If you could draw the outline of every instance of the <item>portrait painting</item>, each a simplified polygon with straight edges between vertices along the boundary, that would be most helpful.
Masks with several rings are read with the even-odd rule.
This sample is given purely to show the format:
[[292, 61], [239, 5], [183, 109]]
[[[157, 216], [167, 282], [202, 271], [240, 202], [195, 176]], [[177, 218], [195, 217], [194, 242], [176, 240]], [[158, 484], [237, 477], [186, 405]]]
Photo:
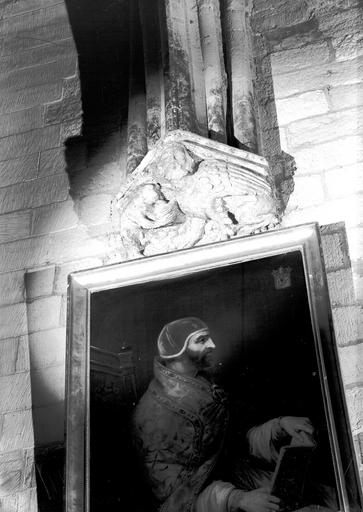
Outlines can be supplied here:
[[126, 511], [143, 512], [214, 512], [230, 510], [296, 510], [359, 511], [362, 505], [333, 330], [318, 228], [314, 223], [300, 226], [109, 266], [72, 274], [70, 278], [68, 338], [66, 512]]

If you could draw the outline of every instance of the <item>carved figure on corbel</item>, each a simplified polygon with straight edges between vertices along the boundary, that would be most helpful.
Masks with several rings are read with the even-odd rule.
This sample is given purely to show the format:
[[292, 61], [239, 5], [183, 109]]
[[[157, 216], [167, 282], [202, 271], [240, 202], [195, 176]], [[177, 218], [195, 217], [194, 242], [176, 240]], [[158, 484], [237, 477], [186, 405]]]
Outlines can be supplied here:
[[274, 192], [271, 188], [266, 161], [261, 157], [188, 132], [177, 130], [160, 141], [146, 156], [130, 177], [115, 199], [113, 208], [118, 212], [117, 229], [119, 236], [120, 250], [126, 253], [128, 259], [181, 249], [263, 231], [279, 223]]

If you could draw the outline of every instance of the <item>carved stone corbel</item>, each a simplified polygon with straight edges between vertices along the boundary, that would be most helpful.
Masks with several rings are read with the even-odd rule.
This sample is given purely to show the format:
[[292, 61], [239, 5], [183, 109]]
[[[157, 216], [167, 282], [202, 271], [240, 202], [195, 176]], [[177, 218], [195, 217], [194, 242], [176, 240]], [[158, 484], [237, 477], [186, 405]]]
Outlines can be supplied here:
[[127, 259], [177, 250], [259, 232], [275, 226], [279, 223], [275, 194], [269, 174], [268, 164], [263, 157], [203, 137], [186, 131], [176, 130], [159, 141], [130, 176], [113, 202], [114, 220], [119, 252], [125, 255]]

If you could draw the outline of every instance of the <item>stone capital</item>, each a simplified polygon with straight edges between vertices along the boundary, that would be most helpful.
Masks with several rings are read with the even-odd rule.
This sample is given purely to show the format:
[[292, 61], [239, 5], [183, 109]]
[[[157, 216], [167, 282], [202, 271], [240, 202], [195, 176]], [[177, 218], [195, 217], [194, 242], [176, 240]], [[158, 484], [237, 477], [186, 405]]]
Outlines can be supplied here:
[[153, 149], [149, 152], [131, 175], [114, 200], [114, 219], [120, 253], [124, 254], [126, 259], [162, 253], [255, 233], [268, 229], [279, 223], [277, 204], [267, 162], [263, 157], [186, 131], [175, 130], [159, 141]]

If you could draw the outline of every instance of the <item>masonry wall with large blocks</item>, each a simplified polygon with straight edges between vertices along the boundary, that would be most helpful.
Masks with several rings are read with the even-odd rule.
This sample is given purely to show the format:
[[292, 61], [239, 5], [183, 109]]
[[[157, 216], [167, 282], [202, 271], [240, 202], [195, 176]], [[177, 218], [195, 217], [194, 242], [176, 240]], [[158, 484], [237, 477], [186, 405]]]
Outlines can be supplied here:
[[[323, 242], [335, 328], [350, 417], [360, 468], [363, 468], [363, 277], [363, 162], [363, 75], [362, 2], [354, 0], [329, 1], [313, 0], [307, 2], [255, 0], [254, 28], [265, 39], [264, 52], [260, 57], [272, 74], [279, 131], [282, 149], [296, 160], [295, 184], [282, 225], [289, 226], [316, 220], [322, 225], [340, 222], [345, 222], [347, 240], [340, 239], [337, 233], [324, 237]], [[348, 245], [351, 263], [339, 251]]]
[[[110, 201], [124, 178], [126, 164], [125, 131], [127, 95], [127, 7], [117, 0], [108, 2], [57, 0], [13, 0], [0, 2], [0, 388], [0, 509], [8, 512], [37, 511], [33, 459], [33, 447], [63, 442], [67, 274], [73, 271], [107, 264], [110, 253]], [[352, 0], [267, 1], [255, 0], [254, 28], [265, 40], [265, 64], [272, 72], [281, 140], [284, 150], [296, 158], [295, 188], [288, 206], [284, 226], [313, 221], [323, 224], [345, 222], [353, 268], [353, 282], [344, 250], [347, 244], [339, 232], [330, 231], [325, 239], [327, 269], [337, 337], [353, 432], [360, 462], [359, 435], [363, 435], [362, 321], [363, 279], [362, 172], [363, 150], [361, 117], [363, 106], [361, 17], [361, 2]], [[271, 105], [260, 106], [267, 110]]]

